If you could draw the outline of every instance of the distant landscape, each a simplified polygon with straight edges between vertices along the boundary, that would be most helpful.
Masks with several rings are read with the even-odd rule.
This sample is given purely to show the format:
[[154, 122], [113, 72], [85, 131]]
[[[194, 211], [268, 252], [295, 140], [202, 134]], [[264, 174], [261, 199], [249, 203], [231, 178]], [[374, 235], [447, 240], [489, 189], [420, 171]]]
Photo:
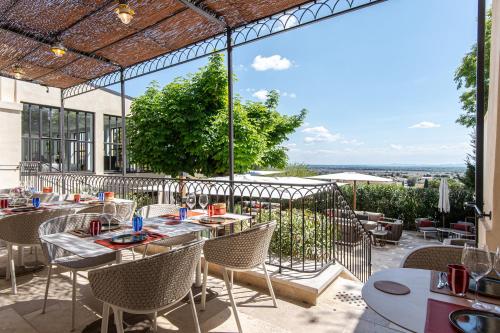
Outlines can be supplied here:
[[394, 164], [392, 165], [307, 165], [307, 168], [319, 174], [324, 174], [342, 172], [347, 172], [351, 171], [376, 175], [383, 176], [397, 177], [398, 176], [414, 176], [418, 177], [425, 176], [430, 176], [434, 177], [443, 176], [447, 176], [453, 178], [459, 175], [463, 175], [466, 169], [465, 165], [452, 164], [446, 165], [408, 165], [402, 164], [400, 165]]

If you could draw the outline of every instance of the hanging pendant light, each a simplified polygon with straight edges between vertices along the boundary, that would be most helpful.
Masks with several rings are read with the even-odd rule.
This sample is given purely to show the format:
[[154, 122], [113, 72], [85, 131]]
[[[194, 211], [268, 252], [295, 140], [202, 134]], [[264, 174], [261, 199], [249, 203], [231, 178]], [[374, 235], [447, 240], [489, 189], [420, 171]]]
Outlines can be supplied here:
[[14, 65], [13, 68], [13, 72], [15, 79], [22, 79], [23, 75], [24, 75], [24, 71], [22, 69], [19, 65]]
[[118, 16], [124, 25], [125, 24], [129, 24], [135, 14], [134, 10], [132, 10], [128, 4], [128, 0], [120, 0], [119, 3], [118, 8], [115, 9], [115, 12]]
[[65, 54], [67, 50], [59, 41], [51, 46], [51, 52], [57, 57], [63, 57]]

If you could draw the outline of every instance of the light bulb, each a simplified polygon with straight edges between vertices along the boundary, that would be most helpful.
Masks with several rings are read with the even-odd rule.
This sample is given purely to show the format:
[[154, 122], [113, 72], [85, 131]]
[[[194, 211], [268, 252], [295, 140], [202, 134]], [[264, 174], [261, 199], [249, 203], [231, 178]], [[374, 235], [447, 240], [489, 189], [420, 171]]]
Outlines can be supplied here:
[[64, 56], [67, 50], [61, 43], [57, 43], [51, 46], [51, 50], [56, 57], [60, 57]]
[[130, 23], [135, 13], [129, 6], [127, 2], [128, 1], [120, 1], [118, 8], [115, 9], [115, 11], [122, 22], [122, 23], [126, 24]]
[[15, 65], [13, 68], [13, 72], [15, 79], [22, 79], [24, 72], [20, 66], [19, 65]]

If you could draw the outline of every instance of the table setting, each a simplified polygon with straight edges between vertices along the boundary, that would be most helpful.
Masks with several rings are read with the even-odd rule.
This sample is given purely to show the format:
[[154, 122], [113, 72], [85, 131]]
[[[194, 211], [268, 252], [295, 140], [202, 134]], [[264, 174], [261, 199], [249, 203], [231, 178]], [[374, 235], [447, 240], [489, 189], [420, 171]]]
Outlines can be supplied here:
[[373, 274], [362, 289], [363, 297], [368, 306], [383, 317], [399, 326], [414, 332], [437, 333], [491, 333], [500, 332], [500, 246], [493, 255], [486, 246], [474, 247], [467, 244], [463, 249], [460, 263], [449, 263], [447, 271], [443, 272], [422, 269], [408, 268], [387, 269]]

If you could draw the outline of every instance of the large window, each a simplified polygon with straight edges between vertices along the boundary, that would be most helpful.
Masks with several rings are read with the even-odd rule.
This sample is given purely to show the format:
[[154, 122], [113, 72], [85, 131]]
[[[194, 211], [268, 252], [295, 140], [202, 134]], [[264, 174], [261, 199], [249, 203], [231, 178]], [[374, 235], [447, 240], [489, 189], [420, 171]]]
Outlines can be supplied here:
[[121, 137], [121, 117], [108, 115], [104, 115], [104, 170], [107, 172], [117, 172], [121, 170], [122, 163], [121, 148], [122, 150]]
[[[59, 121], [59, 108], [30, 104], [24, 104], [24, 108], [22, 116], [22, 160], [38, 161], [42, 162], [45, 169], [52, 171], [61, 171], [60, 153], [61, 149], [61, 141]], [[65, 110], [65, 162], [64, 169], [67, 171], [94, 171], [94, 121], [93, 114], [88, 112], [69, 110]]]

